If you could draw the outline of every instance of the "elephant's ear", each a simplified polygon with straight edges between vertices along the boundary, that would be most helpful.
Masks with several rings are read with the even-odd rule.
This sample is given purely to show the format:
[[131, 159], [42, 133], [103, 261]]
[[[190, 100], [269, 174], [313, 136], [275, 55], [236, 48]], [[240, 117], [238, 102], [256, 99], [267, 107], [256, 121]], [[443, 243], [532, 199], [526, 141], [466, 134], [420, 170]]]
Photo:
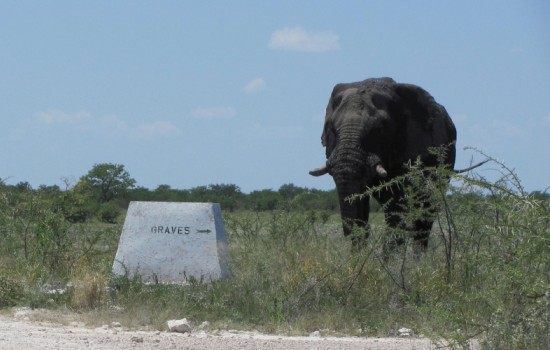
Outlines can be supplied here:
[[418, 156], [424, 158], [429, 157], [428, 148], [446, 145], [456, 140], [456, 132], [448, 114], [444, 107], [437, 103], [431, 95], [423, 89], [415, 85], [409, 84], [396, 84], [394, 88], [395, 93], [399, 96], [399, 100], [397, 109], [401, 119], [400, 124], [404, 126], [403, 135], [406, 140], [405, 151], [405, 155], [406, 159], [414, 159]]

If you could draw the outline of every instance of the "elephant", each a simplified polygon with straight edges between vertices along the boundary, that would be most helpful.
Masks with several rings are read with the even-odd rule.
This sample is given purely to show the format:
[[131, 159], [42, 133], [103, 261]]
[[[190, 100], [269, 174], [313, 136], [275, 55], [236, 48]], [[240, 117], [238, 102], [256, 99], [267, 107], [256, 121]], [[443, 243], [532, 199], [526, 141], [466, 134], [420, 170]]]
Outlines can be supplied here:
[[[350, 201], [350, 196], [363, 193], [369, 188], [377, 186], [381, 189], [372, 195], [384, 208], [385, 221], [388, 227], [405, 229], [413, 238], [416, 252], [426, 251], [435, 213], [433, 208], [411, 222], [405, 223], [402, 215], [411, 210], [405, 198], [404, 186], [392, 185], [378, 186], [397, 177], [405, 178], [408, 170], [407, 164], [420, 164], [423, 169], [440, 165], [454, 170], [456, 151], [455, 146], [457, 134], [456, 129], [448, 113], [427, 91], [416, 85], [399, 83], [388, 77], [367, 79], [359, 82], [338, 84], [334, 87], [326, 109], [325, 121], [321, 139], [326, 151], [326, 165], [309, 172], [314, 176], [329, 174], [333, 177], [338, 195], [344, 235], [349, 236], [355, 225], [363, 229], [361, 235], [352, 237], [353, 246], [361, 245], [368, 236], [369, 196], [359, 196]], [[387, 241], [386, 248], [392, 250], [404, 242], [403, 238], [396, 237]], [[421, 197], [419, 207], [430, 208], [430, 195]], [[445, 149], [438, 155], [434, 155], [433, 148]]]

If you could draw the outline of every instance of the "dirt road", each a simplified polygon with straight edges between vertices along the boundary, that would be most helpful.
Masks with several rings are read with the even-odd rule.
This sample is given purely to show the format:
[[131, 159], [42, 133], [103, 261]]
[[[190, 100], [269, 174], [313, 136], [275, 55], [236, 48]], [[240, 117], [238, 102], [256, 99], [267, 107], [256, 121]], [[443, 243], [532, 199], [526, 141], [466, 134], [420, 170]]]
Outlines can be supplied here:
[[5, 350], [48, 350], [69, 349], [73, 350], [94, 349], [102, 350], [153, 349], [165, 350], [172, 349], [202, 349], [206, 350], [229, 349], [241, 350], [256, 349], [286, 350], [339, 349], [401, 350], [406, 349], [417, 350], [434, 349], [435, 345], [426, 339], [404, 338], [364, 338], [350, 337], [346, 338], [326, 337], [287, 337], [268, 335], [250, 332], [219, 332], [207, 333], [199, 331], [186, 334], [162, 332], [126, 331], [120, 326], [105, 326], [93, 329], [85, 327], [77, 322], [63, 325], [58, 323], [32, 320], [28, 317], [5, 315], [0, 315], [0, 349]]

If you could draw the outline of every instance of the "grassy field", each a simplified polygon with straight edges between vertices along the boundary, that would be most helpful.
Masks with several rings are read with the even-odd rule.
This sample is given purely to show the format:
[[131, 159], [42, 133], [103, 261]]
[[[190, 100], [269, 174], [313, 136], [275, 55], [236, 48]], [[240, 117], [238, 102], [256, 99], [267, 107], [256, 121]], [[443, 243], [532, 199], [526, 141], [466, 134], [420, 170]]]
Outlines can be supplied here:
[[[388, 259], [382, 257], [382, 245], [387, 234], [381, 213], [373, 213], [371, 220], [371, 237], [361, 250], [352, 250], [349, 238], [342, 237], [339, 217], [336, 213], [283, 210], [264, 212], [246, 212], [224, 213], [232, 260], [232, 277], [225, 281], [193, 282], [186, 286], [148, 285], [135, 278], [112, 276], [111, 269], [122, 224], [69, 224], [54, 213], [43, 212], [35, 217], [27, 217], [4, 202], [0, 236], [0, 308], [16, 305], [76, 311], [89, 325], [100, 325], [116, 319], [127, 327], [164, 330], [168, 319], [185, 317], [197, 324], [207, 320], [214, 329], [253, 329], [271, 333], [304, 334], [319, 330], [321, 334], [371, 336], [393, 336], [398, 328], [406, 327], [435, 340], [446, 340], [455, 348], [466, 347], [469, 339], [476, 336], [486, 349], [537, 349], [550, 348], [550, 202], [527, 195], [508, 177], [496, 184], [477, 178], [458, 178], [450, 188], [435, 198], [440, 208], [427, 253], [419, 258], [413, 257], [410, 241]], [[66, 294], [52, 294], [52, 290], [68, 286]]]

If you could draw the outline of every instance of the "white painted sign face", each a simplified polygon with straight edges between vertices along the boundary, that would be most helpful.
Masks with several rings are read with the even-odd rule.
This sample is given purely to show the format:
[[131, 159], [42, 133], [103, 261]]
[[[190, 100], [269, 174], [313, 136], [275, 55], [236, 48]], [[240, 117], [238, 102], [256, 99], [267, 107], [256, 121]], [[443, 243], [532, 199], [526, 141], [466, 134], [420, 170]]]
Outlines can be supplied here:
[[140, 202], [131, 202], [128, 209], [113, 267], [113, 272], [118, 275], [140, 275], [143, 281], [148, 282], [175, 283], [185, 283], [192, 277], [198, 280], [208, 281], [228, 278], [229, 270], [229, 258], [227, 237], [224, 227], [219, 204], [211, 203]]

